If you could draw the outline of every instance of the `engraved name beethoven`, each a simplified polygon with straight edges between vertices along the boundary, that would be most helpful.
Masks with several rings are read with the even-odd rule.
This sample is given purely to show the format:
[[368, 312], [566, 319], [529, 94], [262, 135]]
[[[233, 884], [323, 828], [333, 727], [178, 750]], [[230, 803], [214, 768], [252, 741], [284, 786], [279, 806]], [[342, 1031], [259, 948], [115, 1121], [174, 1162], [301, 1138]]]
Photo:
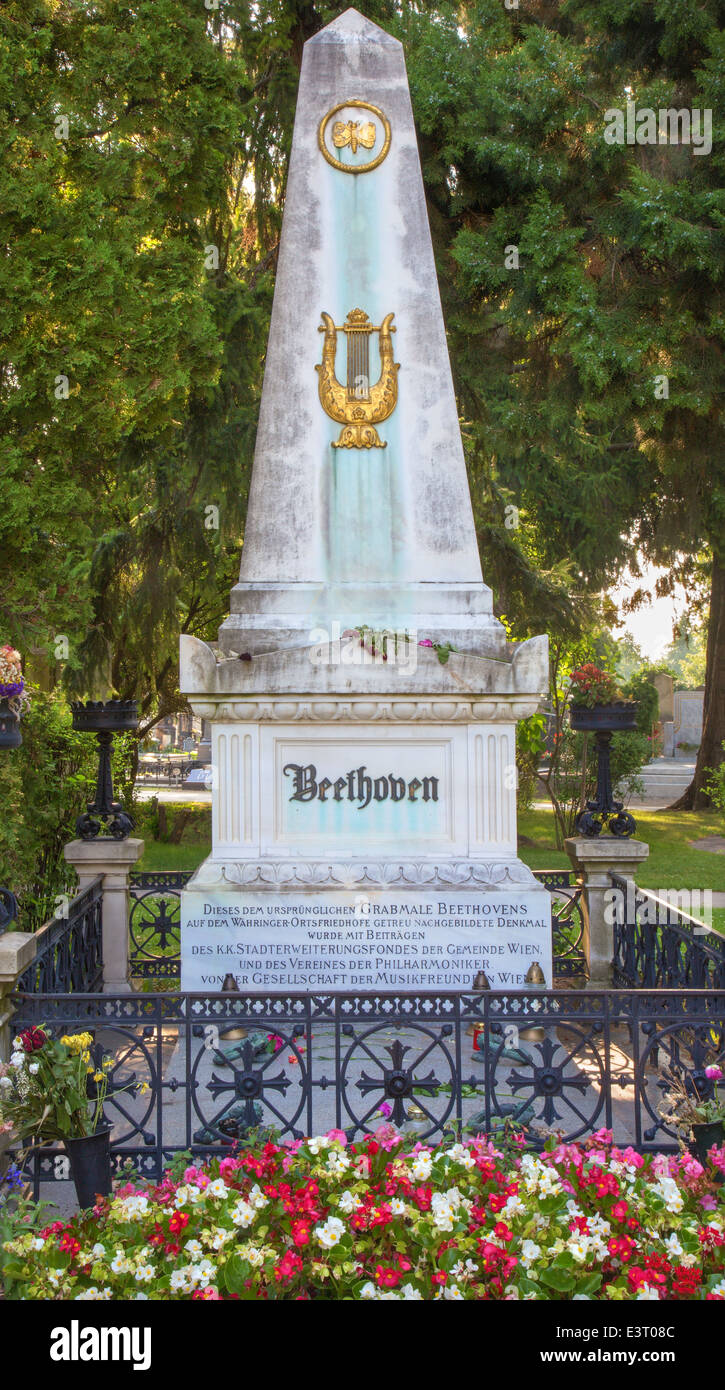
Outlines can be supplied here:
[[380, 803], [389, 800], [399, 802], [406, 799], [414, 803], [418, 800], [438, 802], [439, 778], [430, 776], [408, 780], [390, 774], [373, 778], [368, 775], [364, 765], [334, 780], [324, 777], [318, 780], [316, 767], [312, 764], [304, 766], [288, 762], [282, 773], [293, 778], [293, 789], [289, 801], [307, 802], [317, 799], [324, 802], [328, 799], [339, 801], [346, 800], [358, 803], [357, 809], [364, 810], [372, 801]]

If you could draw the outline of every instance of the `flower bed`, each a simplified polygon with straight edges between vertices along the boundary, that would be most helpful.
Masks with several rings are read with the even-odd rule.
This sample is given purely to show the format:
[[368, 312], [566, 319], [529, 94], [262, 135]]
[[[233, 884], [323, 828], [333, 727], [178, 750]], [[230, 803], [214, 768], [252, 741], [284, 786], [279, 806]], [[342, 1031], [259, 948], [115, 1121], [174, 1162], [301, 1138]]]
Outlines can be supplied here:
[[86, 1214], [20, 1235], [6, 1245], [11, 1295], [32, 1299], [349, 1299], [376, 1300], [725, 1299], [725, 1197], [718, 1181], [725, 1170], [725, 1150], [712, 1149], [707, 1171], [691, 1157], [646, 1156], [612, 1146], [610, 1134], [599, 1132], [584, 1145], [559, 1145], [540, 1155], [525, 1151], [521, 1139], [500, 1150], [484, 1138], [430, 1148], [403, 1138], [387, 1123], [373, 1136], [353, 1144], [340, 1132], [283, 1146], [267, 1143], [200, 1166], [179, 1164], [158, 1186], [125, 1185]]

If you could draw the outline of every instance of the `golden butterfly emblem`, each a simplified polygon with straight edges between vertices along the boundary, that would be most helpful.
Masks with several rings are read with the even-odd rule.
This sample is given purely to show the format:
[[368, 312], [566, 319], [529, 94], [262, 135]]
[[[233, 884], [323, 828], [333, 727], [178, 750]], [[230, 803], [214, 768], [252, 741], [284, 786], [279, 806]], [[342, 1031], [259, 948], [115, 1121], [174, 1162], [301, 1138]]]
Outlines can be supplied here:
[[334, 123], [332, 133], [333, 143], [336, 148], [340, 149], [349, 145], [353, 154], [357, 153], [359, 145], [369, 150], [373, 148], [377, 137], [376, 126], [371, 122], [360, 122], [351, 120], [346, 122], [338, 121]]

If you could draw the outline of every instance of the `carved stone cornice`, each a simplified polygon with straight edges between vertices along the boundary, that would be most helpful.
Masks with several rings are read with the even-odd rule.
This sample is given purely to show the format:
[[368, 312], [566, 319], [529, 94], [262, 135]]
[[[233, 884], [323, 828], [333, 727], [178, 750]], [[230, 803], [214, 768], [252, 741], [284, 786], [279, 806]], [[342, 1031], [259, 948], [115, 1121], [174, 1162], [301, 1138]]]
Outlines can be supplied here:
[[352, 863], [316, 861], [205, 861], [186, 887], [191, 890], [243, 888], [265, 891], [326, 888], [352, 891], [368, 888], [434, 888], [499, 889], [511, 886], [528, 889], [541, 887], [529, 868], [517, 859], [500, 862], [457, 860], [435, 862], [411, 861], [401, 863], [380, 861]]
[[234, 699], [191, 696], [190, 703], [194, 713], [201, 717], [218, 722], [312, 723], [395, 724], [411, 723], [424, 724], [512, 722], [528, 717], [539, 708], [539, 699], [534, 696], [519, 695], [507, 698], [493, 697], [466, 700], [422, 699], [324, 699], [316, 698]]

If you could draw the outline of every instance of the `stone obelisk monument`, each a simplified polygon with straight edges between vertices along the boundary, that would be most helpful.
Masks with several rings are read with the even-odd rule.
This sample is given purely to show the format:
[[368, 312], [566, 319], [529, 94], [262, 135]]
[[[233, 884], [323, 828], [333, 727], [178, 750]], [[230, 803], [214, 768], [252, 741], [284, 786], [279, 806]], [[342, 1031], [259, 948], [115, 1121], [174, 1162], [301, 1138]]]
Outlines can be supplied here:
[[181, 638], [181, 689], [212, 729], [213, 851], [191, 881], [182, 903], [182, 988], [215, 989], [232, 972], [241, 990], [465, 988], [482, 968], [495, 988], [519, 986], [534, 959], [551, 979], [550, 899], [516, 855], [515, 721], [534, 713], [547, 686], [547, 639], [542, 636], [514, 647], [493, 615], [491, 590], [483, 583], [446, 342], [402, 46], [377, 26], [351, 9], [305, 44], [241, 570], [216, 650], [191, 637]]

